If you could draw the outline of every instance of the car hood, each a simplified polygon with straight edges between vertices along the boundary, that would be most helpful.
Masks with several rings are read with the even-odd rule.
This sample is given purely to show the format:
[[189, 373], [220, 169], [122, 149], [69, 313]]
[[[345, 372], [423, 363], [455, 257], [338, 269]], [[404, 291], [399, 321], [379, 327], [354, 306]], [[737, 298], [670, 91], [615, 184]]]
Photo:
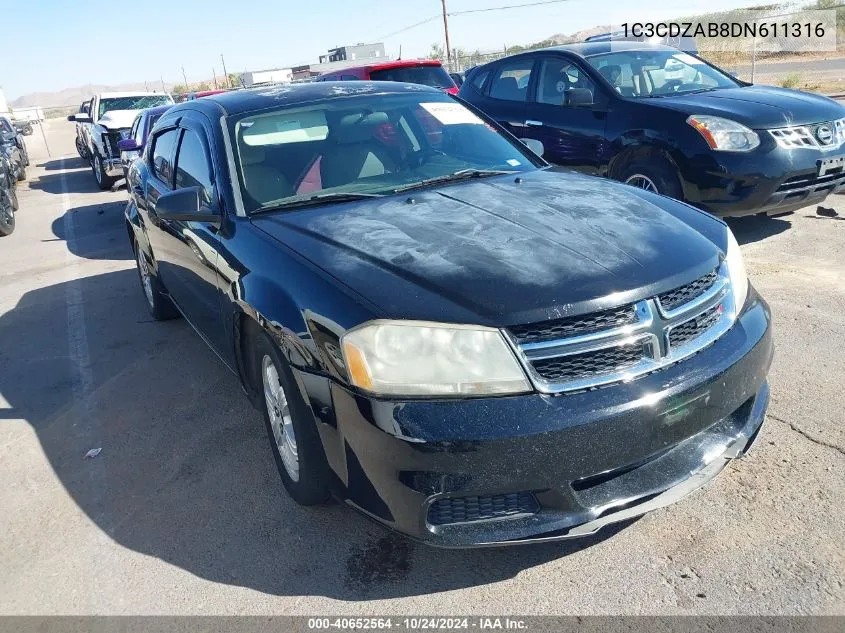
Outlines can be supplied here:
[[[502, 326], [562, 317], [633, 301], [684, 284], [715, 268], [722, 254], [713, 237], [725, 234], [721, 222], [680, 203], [604, 179], [567, 172], [536, 171], [520, 176], [501, 176], [379, 199], [256, 216], [252, 221], [257, 226], [381, 308], [387, 317]], [[705, 228], [697, 230], [688, 223], [691, 219]]]
[[114, 110], [105, 113], [96, 123], [108, 129], [117, 129], [130, 128], [135, 118], [138, 114], [138, 110]]
[[766, 129], [798, 124], [816, 123], [845, 117], [845, 108], [836, 102], [820, 95], [774, 87], [753, 85], [739, 88], [720, 89], [688, 95], [670, 96], [655, 100], [659, 105], [691, 114], [706, 114], [726, 117], [739, 122], [753, 129]]

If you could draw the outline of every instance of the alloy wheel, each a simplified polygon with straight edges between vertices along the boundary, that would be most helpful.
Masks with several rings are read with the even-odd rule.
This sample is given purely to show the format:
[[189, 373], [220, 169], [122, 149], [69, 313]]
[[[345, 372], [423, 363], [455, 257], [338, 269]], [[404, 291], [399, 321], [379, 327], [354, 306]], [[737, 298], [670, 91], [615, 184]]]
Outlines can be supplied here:
[[101, 160], [99, 156], [95, 154], [93, 161], [93, 167], [95, 178], [98, 183], [102, 182]]
[[265, 400], [271, 427], [278, 452], [287, 473], [293, 481], [299, 481], [299, 464], [296, 437], [294, 429], [288, 400], [280, 380], [278, 370], [272, 358], [268, 355], [264, 355], [262, 362], [262, 377]]
[[146, 258], [140, 247], [139, 246], [137, 259], [139, 271], [144, 292], [150, 308], [154, 308], [154, 299], [152, 281]]
[[655, 193], [659, 193], [655, 183], [648, 177], [642, 174], [633, 174], [625, 180], [625, 183], [638, 188]]

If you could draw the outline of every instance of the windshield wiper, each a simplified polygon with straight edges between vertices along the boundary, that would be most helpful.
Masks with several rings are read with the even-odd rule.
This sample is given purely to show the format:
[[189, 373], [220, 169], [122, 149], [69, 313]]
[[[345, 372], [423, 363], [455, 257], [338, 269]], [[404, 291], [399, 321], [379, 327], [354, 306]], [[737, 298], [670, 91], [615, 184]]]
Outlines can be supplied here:
[[306, 198], [302, 198], [274, 203], [270, 203], [262, 206], [252, 212], [253, 214], [274, 211], [312, 206], [326, 203], [352, 201], [383, 197], [384, 194], [375, 193], [351, 192], [327, 192], [325, 193], [317, 193]]
[[398, 187], [391, 190], [392, 193], [398, 193], [414, 189], [422, 188], [433, 185], [438, 184], [476, 178], [480, 178], [517, 173], [516, 170], [495, 170], [473, 169], [464, 169], [450, 174], [426, 179]]

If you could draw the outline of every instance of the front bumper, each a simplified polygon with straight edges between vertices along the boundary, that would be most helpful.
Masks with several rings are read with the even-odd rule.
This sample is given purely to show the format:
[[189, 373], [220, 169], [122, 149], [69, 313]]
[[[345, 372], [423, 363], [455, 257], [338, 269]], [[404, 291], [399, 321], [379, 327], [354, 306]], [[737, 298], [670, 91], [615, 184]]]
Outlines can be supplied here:
[[122, 161], [120, 158], [102, 158], [102, 164], [106, 175], [113, 178], [118, 177], [124, 177], [124, 169]]
[[683, 179], [685, 200], [718, 216], [740, 216], [766, 212], [770, 215], [787, 213], [806, 206], [820, 203], [830, 194], [845, 191], [845, 169], [819, 176], [820, 161], [845, 156], [845, 145], [833, 150], [821, 150], [813, 148], [785, 149], [777, 146], [770, 140], [749, 154], [736, 154], [713, 152], [696, 156], [689, 160], [681, 158], [677, 161]]
[[[440, 401], [383, 401], [354, 393], [334, 382], [328, 384], [334, 415], [323, 414], [319, 427], [328, 460], [347, 502], [390, 527], [428, 544], [447, 547], [485, 546], [571, 538], [591, 534], [607, 524], [622, 521], [673, 502], [711, 480], [730, 459], [742, 455], [754, 440], [763, 422], [768, 399], [766, 376], [773, 354], [768, 306], [752, 289], [746, 309], [731, 330], [711, 346], [678, 364], [630, 382], [586, 392], [552, 396], [536, 394], [509, 397]], [[440, 501], [459, 499], [460, 507], [501, 507], [517, 498], [533, 498], [533, 509], [479, 521], [443, 522], [441, 512], [433, 524], [430, 509]], [[321, 410], [312, 398], [312, 410]]]

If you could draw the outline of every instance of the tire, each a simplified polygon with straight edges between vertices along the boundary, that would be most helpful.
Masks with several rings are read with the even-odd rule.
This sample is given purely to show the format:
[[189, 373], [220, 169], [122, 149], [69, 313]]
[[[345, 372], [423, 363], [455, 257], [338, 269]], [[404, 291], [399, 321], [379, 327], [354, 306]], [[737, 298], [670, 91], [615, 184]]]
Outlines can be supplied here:
[[100, 155], [94, 151], [91, 162], [91, 166], [94, 177], [99, 189], [105, 191], [111, 188], [115, 181], [113, 178], [108, 176], [105, 172]]
[[90, 153], [80, 137], [77, 136], [76, 141], [76, 148], [79, 156], [85, 160], [90, 160]]
[[17, 176], [17, 181], [21, 182], [26, 180], [27, 177], [26, 172], [26, 167], [22, 165], [22, 166]]
[[630, 164], [623, 169], [618, 179], [628, 184], [683, 201], [683, 192], [677, 172], [671, 164], [663, 158], [655, 156], [650, 159], [638, 160]]
[[255, 387], [259, 392], [265, 424], [271, 448], [282, 482], [288, 493], [298, 504], [306, 506], [324, 504], [329, 498], [329, 469], [313, 416], [301, 395], [289, 366], [275, 345], [265, 333], [261, 332], [254, 336], [251, 360]]
[[15, 214], [14, 216], [15, 205], [12, 198], [8, 192], [0, 192], [0, 236], [7, 236], [13, 234], [15, 227]]
[[178, 318], [180, 314], [171, 301], [157, 277], [152, 271], [147, 257], [136, 240], [134, 246], [136, 265], [142, 292], [149, 311], [155, 320], [163, 321]]

